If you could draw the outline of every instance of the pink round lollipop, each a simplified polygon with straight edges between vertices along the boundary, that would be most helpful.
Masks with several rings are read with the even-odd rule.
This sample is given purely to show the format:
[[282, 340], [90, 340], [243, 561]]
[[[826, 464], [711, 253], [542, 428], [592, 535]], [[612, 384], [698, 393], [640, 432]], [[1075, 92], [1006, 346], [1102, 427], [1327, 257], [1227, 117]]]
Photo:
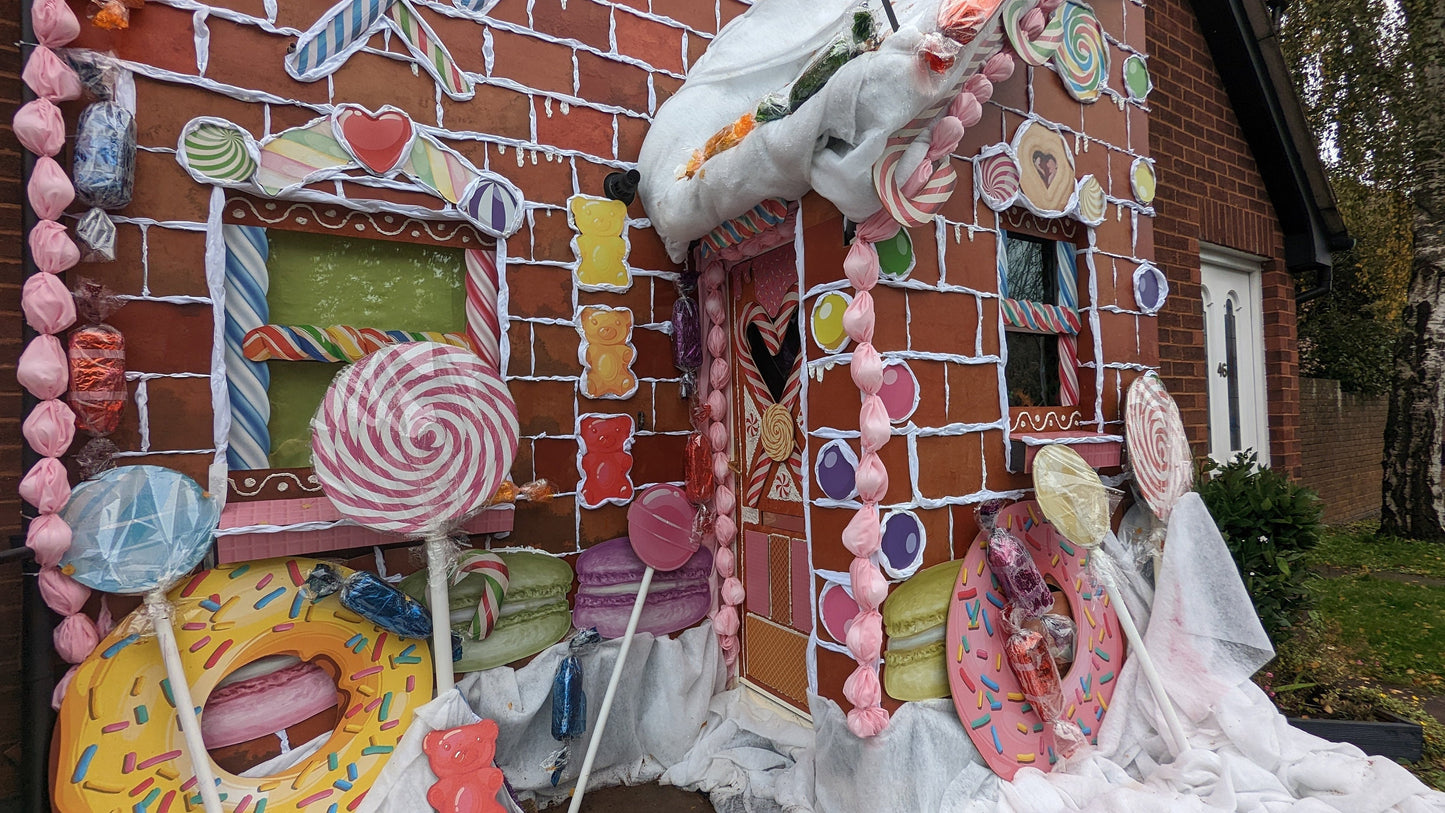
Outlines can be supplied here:
[[647, 489], [636, 498], [628, 510], [628, 530], [634, 552], [644, 563], [658, 571], [668, 572], [682, 567], [698, 548], [700, 539], [694, 532], [695, 508], [688, 500], [684, 489], [671, 485], [658, 485]]
[[330, 386], [312, 423], [315, 471], [326, 493], [343, 515], [373, 530], [419, 538], [443, 534], [488, 504], [509, 471], [518, 443], [517, 409], [504, 383], [486, 362], [468, 350], [427, 341], [386, 346], [343, 371]]
[[1130, 465], [1141, 495], [1155, 516], [1167, 521], [1176, 502], [1192, 489], [1193, 471], [1192, 455], [1177, 406], [1158, 376], [1150, 374], [1135, 379], [1128, 391], [1125, 414], [1125, 433]]

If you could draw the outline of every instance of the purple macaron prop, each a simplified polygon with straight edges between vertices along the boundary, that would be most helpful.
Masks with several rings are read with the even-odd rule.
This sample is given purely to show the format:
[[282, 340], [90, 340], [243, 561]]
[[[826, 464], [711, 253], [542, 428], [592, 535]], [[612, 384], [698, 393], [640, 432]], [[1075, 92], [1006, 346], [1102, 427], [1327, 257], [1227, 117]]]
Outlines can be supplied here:
[[[595, 628], [605, 640], [624, 636], [636, 593], [647, 566], [637, 555], [628, 537], [622, 537], [592, 546], [583, 552], [577, 559], [578, 588], [574, 602], [573, 621], [577, 629]], [[705, 618], [711, 606], [709, 579], [712, 566], [712, 553], [699, 546], [679, 567], [670, 571], [656, 570], [636, 630], [657, 636], [678, 632]]]
[[[578, 813], [633, 637], [648, 605], [653, 603], [649, 594], [655, 571], [668, 573], [681, 569], [683, 577], [696, 565], [704, 565], [701, 557], [705, 554], [706, 568], [710, 568], [711, 554], [699, 548], [702, 536], [694, 530], [696, 513], [682, 488], [670, 485], [658, 485], [641, 492], [634, 500], [628, 511], [630, 546], [637, 560], [645, 565], [621, 641], [621, 645], [588, 747], [569, 808], [569, 813]], [[599, 551], [596, 562], [590, 563], [602, 571], [602, 565], [625, 564], [618, 548], [627, 546], [626, 540], [617, 539], [597, 547], [611, 549]], [[677, 621], [672, 612], [662, 612], [655, 622], [659, 628], [671, 626]], [[706, 611], [710, 596], [705, 587], [699, 599], [693, 599]], [[585, 616], [579, 591], [578, 618]], [[672, 591], [670, 587], [657, 595], [659, 599]], [[706, 569], [702, 569], [702, 583], [706, 584]], [[584, 565], [579, 556], [578, 569], [581, 573]], [[682, 596], [684, 609], [690, 599]]]

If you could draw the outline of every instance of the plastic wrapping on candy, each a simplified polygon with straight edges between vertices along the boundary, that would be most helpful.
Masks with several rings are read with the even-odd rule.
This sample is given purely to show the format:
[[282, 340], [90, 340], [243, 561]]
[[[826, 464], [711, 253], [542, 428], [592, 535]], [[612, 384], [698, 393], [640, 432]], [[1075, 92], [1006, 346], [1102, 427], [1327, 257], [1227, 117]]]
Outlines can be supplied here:
[[72, 531], [72, 545], [61, 561], [61, 567], [80, 583], [105, 593], [141, 594], [173, 583], [198, 564], [210, 547], [212, 535], [218, 523], [220, 505], [184, 474], [156, 466], [126, 466], [110, 470], [75, 487], [61, 515]]
[[85, 249], [81, 259], [85, 262], [109, 262], [115, 259], [116, 230], [114, 224], [104, 210], [94, 206], [77, 220], [76, 233]]
[[990, 533], [987, 554], [987, 561], [990, 569], [1008, 599], [1024, 618], [1037, 618], [1047, 613], [1054, 603], [1048, 586], [1038, 568], [1020, 540], [1006, 529], [996, 528]]
[[79, 117], [74, 153], [73, 183], [80, 198], [93, 206], [110, 210], [122, 208], [130, 203], [134, 178], [136, 143], [134, 116], [120, 104], [113, 102], [98, 102], [87, 107]]
[[[335, 569], [323, 564], [315, 567], [307, 577], [306, 588], [314, 601], [336, 593], [342, 605], [381, 627], [402, 637], [423, 639], [431, 637], [432, 627], [430, 613], [425, 607], [376, 575], [365, 571], [357, 571], [343, 579]], [[460, 638], [453, 641], [454, 661], [460, 658]]]
[[594, 627], [579, 631], [569, 642], [569, 653], [559, 664], [554, 674], [551, 699], [552, 705], [551, 733], [553, 738], [561, 742], [562, 746], [550, 755], [547, 767], [550, 772], [551, 786], [556, 787], [570, 760], [571, 742], [587, 732], [587, 711], [580, 654], [600, 641], [601, 637]]
[[1086, 742], [1085, 736], [1076, 724], [1064, 718], [1066, 704], [1057, 666], [1041, 633], [1030, 630], [1022, 630], [1011, 635], [1005, 645], [1005, 658], [1017, 677], [1024, 696], [1038, 711], [1041, 717], [1049, 721], [1055, 738], [1055, 751], [1061, 757], [1068, 757]]

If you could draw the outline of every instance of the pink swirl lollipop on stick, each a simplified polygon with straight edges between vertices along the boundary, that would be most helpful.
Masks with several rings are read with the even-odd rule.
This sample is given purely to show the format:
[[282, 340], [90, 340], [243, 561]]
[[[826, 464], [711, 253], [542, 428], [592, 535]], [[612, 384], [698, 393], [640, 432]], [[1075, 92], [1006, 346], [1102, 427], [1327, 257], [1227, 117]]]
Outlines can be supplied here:
[[489, 503], [511, 467], [518, 441], [517, 407], [497, 372], [469, 350], [430, 342], [415, 342], [384, 347], [344, 370], [331, 384], [312, 423], [314, 466], [322, 488], [343, 515], [366, 528], [427, 541], [430, 603], [438, 695], [453, 687], [446, 589], [448, 534]]

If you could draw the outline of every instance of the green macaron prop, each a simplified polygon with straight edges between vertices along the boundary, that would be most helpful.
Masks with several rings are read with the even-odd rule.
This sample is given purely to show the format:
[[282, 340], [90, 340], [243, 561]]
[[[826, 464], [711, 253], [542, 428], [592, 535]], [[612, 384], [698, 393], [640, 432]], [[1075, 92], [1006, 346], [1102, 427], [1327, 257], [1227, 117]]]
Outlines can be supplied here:
[[883, 684], [888, 696], [901, 701], [916, 701], [950, 696], [950, 690], [944, 653], [945, 628], [954, 586], [963, 560], [955, 560], [932, 566], [917, 573], [892, 591], [882, 605], [883, 621], [887, 635], [887, 644], [884, 654]]

